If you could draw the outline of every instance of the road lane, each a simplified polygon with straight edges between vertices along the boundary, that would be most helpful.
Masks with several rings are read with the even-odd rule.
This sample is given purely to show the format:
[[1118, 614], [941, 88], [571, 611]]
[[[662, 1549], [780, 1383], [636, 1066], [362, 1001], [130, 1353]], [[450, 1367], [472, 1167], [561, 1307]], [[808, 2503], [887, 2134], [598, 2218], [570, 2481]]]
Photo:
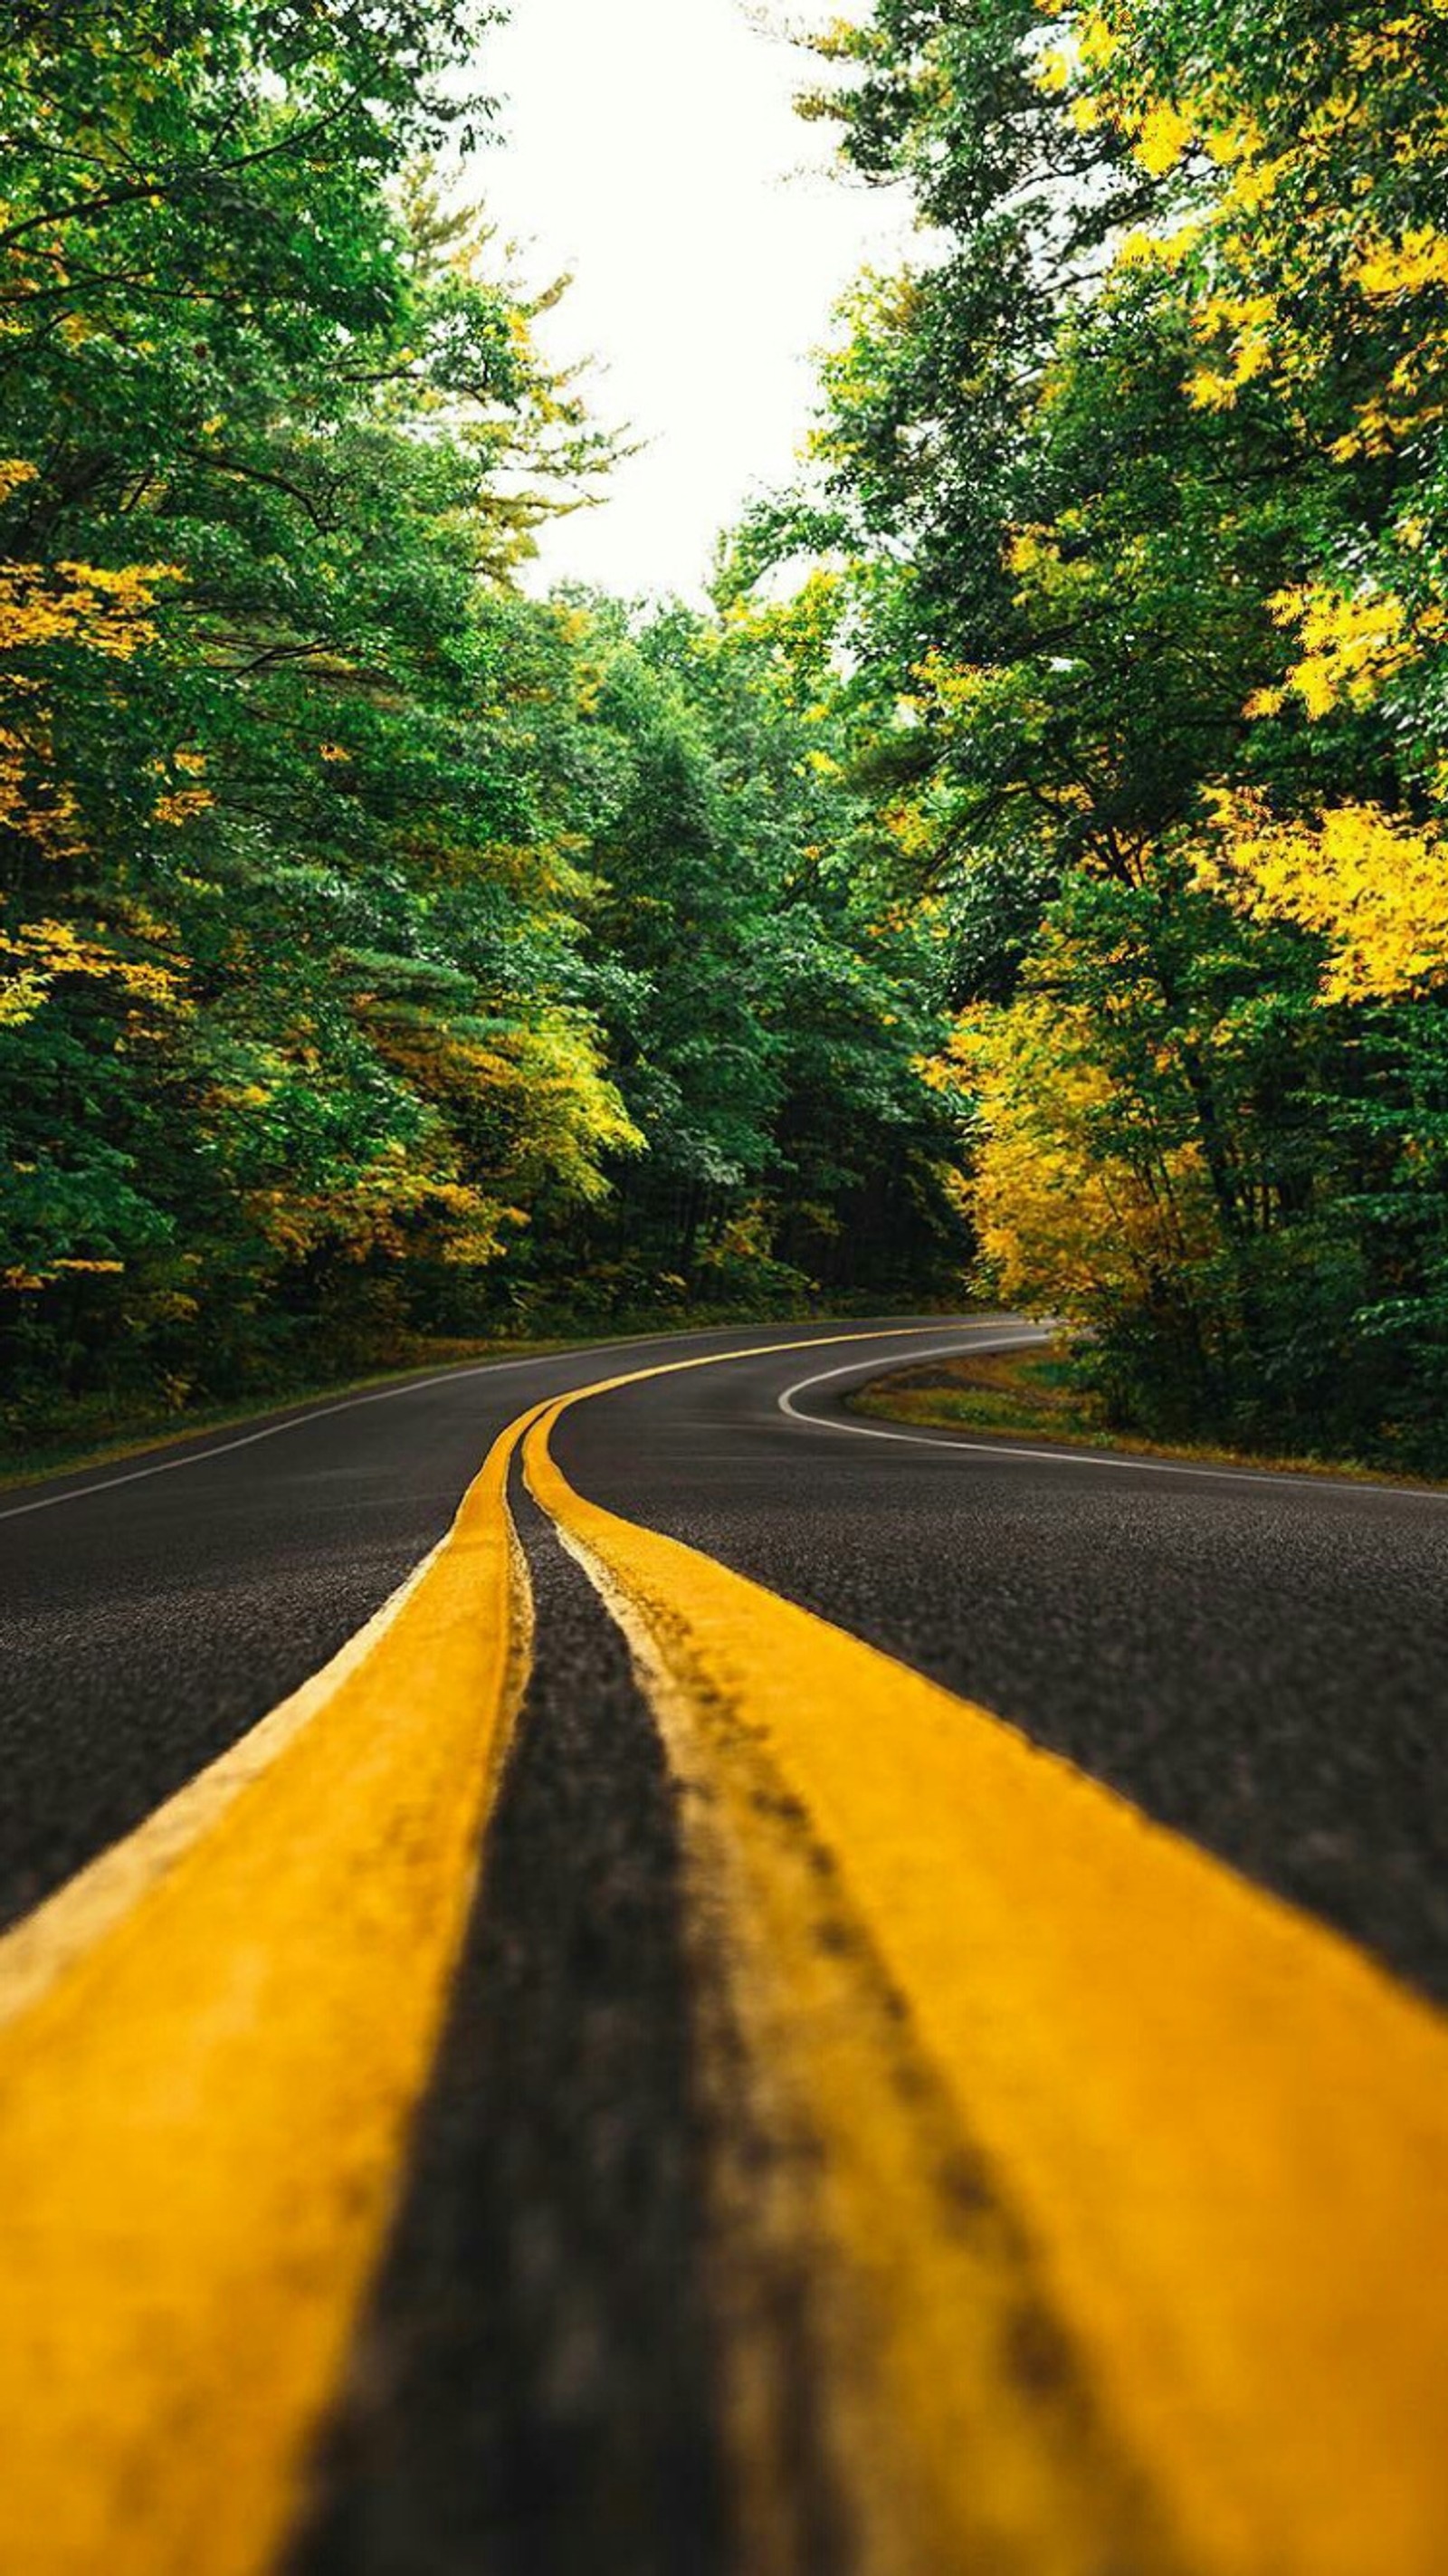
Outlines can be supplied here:
[[1448, 1990], [1448, 1498], [1416, 1490], [1217, 1472], [952, 1439], [845, 1435], [837, 1378], [799, 1400], [832, 1418], [813, 1423], [780, 1413], [778, 1398], [800, 1379], [845, 1366], [863, 1380], [879, 1363], [822, 1353], [808, 1363], [785, 1354], [619, 1390], [566, 1414], [556, 1435], [559, 1465], [588, 1499], [683, 1540], [1001, 1714], [1264, 1884], [1321, 1914], [1441, 1998]]
[[[1304, 1913], [1282, 1906], [1010, 1726], [695, 1550], [606, 1511], [569, 1488], [547, 1446], [575, 1409], [566, 1398], [538, 1421], [523, 1446], [529, 1483], [626, 1627], [696, 1821], [699, 1881], [722, 1843], [731, 1957], [763, 2063], [799, 2077], [817, 2135], [820, 2220], [866, 2314], [823, 2369], [836, 2420], [853, 2412], [865, 2436], [841, 2447], [869, 2465], [851, 2484], [870, 2569], [968, 2568], [985, 2556], [1027, 2571], [1186, 2566], [1218, 2576], [1439, 2574], [1448, 2533], [1448, 2424], [1439, 2389], [1448, 2222], [1448, 2024]], [[1004, 2245], [942, 2187], [964, 2164], [972, 2192], [1014, 2222]], [[1071, 2399], [1053, 2418], [1040, 2389]]]
[[686, 1926], [676, 1784], [618, 1631], [514, 1474], [511, 1504], [530, 1562], [535, 1622], [534, 1664], [489, 1828], [482, 1880], [396, 2230], [312, 2484], [315, 2500], [287, 2558], [288, 2576], [396, 2576], [396, 2570], [467, 2568], [502, 2576], [599, 2567], [640, 2576], [723, 2576], [738, 2566], [721, 2451], [704, 2142], [696, 2085], [697, 1978]]
[[[496, 1442], [449, 1534], [361, 1653], [349, 1649], [304, 1691], [301, 1724], [283, 1711], [0, 1943], [0, 2210], [4, 2210], [6, 2334], [0, 2341], [0, 2411], [8, 2447], [0, 2494], [0, 2564], [44, 2576], [251, 2576], [270, 2563], [291, 2519], [306, 2446], [331, 2396], [390, 2215], [416, 2103], [429, 2078], [476, 1877], [477, 1854], [527, 1655], [527, 1608], [504, 1502], [513, 1433]], [[214, 1774], [246, 1765], [260, 1736], [270, 1755], [229, 1799], [208, 1805]], [[192, 1831], [168, 1831], [180, 1806]]]
[[[702, 2156], [676, 2207], [691, 2292], [708, 2287], [702, 2359], [657, 2461], [728, 2455], [747, 2536], [724, 2540], [721, 2564], [891, 2576], [1001, 2553], [1036, 2572], [1176, 2566], [1168, 2525], [1185, 2509], [1194, 2568], [1263, 2570], [1282, 2561], [1358, 2576], [1362, 2532], [1391, 2532], [1398, 2566], [1437, 2570], [1437, 2486], [1398, 2438], [1427, 2330], [1443, 2032], [1364, 1965], [969, 1709], [850, 1642], [767, 1593], [633, 1528], [619, 1568], [664, 1548], [667, 1639], [717, 1595], [709, 1636], [744, 1656], [745, 1696], [709, 1685], [691, 1714], [650, 1682], [645, 1707], [576, 1587], [540, 1586], [550, 1631], [500, 1804], [403, 2223], [387, 2271], [425, 2439], [396, 2483], [361, 2492], [355, 2443], [314, 2562], [445, 2569], [468, 2516], [489, 2569], [563, 2567], [575, 2544], [541, 2547], [525, 2494], [475, 2483], [480, 2391], [521, 2410], [498, 2456], [546, 2430], [550, 2389], [586, 2385], [563, 2282], [537, 2301], [540, 2242], [604, 2180], [614, 2236], [596, 2280], [632, 2316], [625, 2170], [646, 2219]], [[291, 2355], [290, 2302], [356, 2306], [361, 2246], [401, 2179], [397, 2077], [373, 2135], [335, 2114], [395, 2020], [367, 2029], [369, 1942], [410, 1982], [416, 1945], [391, 1939], [373, 1876], [444, 1863], [453, 1911], [469, 1858], [446, 1787], [425, 1830], [406, 1823], [417, 1761], [457, 1765], [478, 1695], [418, 1678], [393, 1636], [389, 1661], [331, 1749], [319, 1724], [276, 1767], [277, 1794], [235, 1808], [132, 1937], [109, 1939], [14, 2036], [9, 2205], [49, 2214], [23, 2234], [31, 2343], [61, 2323], [83, 2412], [89, 2383], [85, 2215], [122, 2335], [143, 2353], [158, 2278], [170, 2278], [198, 2340], [186, 2371], [245, 2444], [229, 2378], [241, 2282], [271, 2281], [284, 2305], [260, 2323], [271, 2348]], [[777, 1550], [791, 1523], [820, 1523], [823, 1565], [867, 1456], [898, 1599], [951, 1572], [922, 1566], [897, 1483], [909, 1453], [780, 1413], [789, 1386], [856, 1363], [799, 1356], [796, 1345], [663, 1372], [567, 1412], [555, 1438], [614, 1408], [607, 1457], [636, 1489], [689, 1484], [748, 1543]], [[533, 2379], [477, 2360], [508, 2264], [542, 2338]], [[316, 2137], [329, 2142], [351, 2249], [341, 2266], [291, 2242], [328, 2197], [294, 2187]], [[1059, 1462], [930, 1445], [921, 1520], [945, 1509], [945, 1474], [1047, 1477]], [[660, 2071], [684, 2123], [628, 2122], [607, 2068], [620, 2044]], [[511, 2140], [492, 2110], [540, 2007], [554, 2034]], [[58, 2379], [17, 2352], [10, 2417], [46, 2423]], [[261, 2569], [242, 2518], [206, 2531], [207, 2569]], [[1144, 1501], [1138, 1469], [1070, 1457], [1070, 1483]], [[636, 2317], [641, 2355], [663, 2334], [673, 2293], [669, 2252]], [[168, 2456], [143, 2394], [114, 2459]], [[552, 2134], [568, 2146], [551, 2194], [513, 2188]], [[791, 2434], [821, 2403], [825, 2450], [804, 2478]], [[619, 1861], [622, 1947], [595, 1986], [608, 1932], [607, 1874]], [[195, 1974], [213, 2070], [199, 2092], [187, 1981]], [[198, 2172], [233, 2181], [202, 2196], [200, 2270], [186, 2248]], [[1380, 1499], [1409, 1531], [1443, 1507], [1396, 1491]], [[582, 2490], [565, 2498], [585, 2554], [604, 2526]], [[892, 1358], [942, 1346], [939, 1320], [883, 1346]], [[414, 2029], [436, 2013], [436, 1968], [423, 1967]], [[399, 2430], [371, 2414], [361, 2470]], [[374, 2402], [376, 2341], [360, 2346], [358, 2387]], [[1352, 2513], [1339, 2464], [1363, 2436]], [[1287, 1487], [1251, 1479], [1250, 1508], [1281, 1503]], [[284, 2180], [273, 2209], [250, 2178], [271, 2165]], [[176, 1991], [172, 1912], [191, 1923]], [[417, 2468], [439, 2511], [412, 2522]], [[1014, 1327], [976, 1320], [960, 1341], [1010, 1337]], [[439, 2292], [468, 2276], [436, 2341]], [[180, 2488], [199, 2568], [195, 2479]], [[294, 2457], [305, 2402], [272, 2458]], [[463, 1620], [458, 1678], [482, 1638]], [[734, 2034], [719, 2061], [720, 1993]], [[380, 1787], [353, 1789], [364, 1752]]]
[[0, 1762], [7, 1788], [0, 1810], [0, 1929], [146, 1816], [338, 1651], [441, 1537], [494, 1437], [515, 1414], [540, 1397], [663, 1357], [815, 1337], [832, 1329], [824, 1323], [672, 1336], [450, 1372], [426, 1382], [334, 1401], [263, 1424], [0, 1497], [8, 1517], [0, 1525]]

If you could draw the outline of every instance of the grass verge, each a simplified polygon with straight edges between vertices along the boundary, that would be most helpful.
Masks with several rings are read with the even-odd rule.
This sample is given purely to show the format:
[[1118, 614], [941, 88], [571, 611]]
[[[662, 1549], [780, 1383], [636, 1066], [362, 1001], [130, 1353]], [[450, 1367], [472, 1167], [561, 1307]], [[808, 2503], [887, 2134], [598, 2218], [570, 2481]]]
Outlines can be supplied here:
[[1359, 1459], [1265, 1454], [1210, 1444], [1162, 1443], [1108, 1424], [1100, 1400], [1078, 1382], [1062, 1347], [1055, 1343], [1023, 1350], [973, 1356], [893, 1372], [871, 1381], [846, 1399], [847, 1409], [864, 1416], [916, 1426], [963, 1430], [1175, 1461], [1448, 1491], [1436, 1480], [1393, 1473]]

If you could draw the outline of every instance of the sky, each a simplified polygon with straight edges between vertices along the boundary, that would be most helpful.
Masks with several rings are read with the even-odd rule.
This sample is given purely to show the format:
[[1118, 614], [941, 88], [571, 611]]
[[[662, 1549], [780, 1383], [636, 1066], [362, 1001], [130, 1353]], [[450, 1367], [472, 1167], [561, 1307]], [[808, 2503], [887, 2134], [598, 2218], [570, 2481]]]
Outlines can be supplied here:
[[794, 117], [791, 97], [810, 80], [810, 59], [753, 23], [743, 0], [514, 0], [513, 22], [492, 32], [482, 64], [486, 86], [502, 100], [502, 139], [478, 172], [493, 219], [526, 246], [525, 274], [535, 282], [568, 268], [576, 282], [539, 334], [549, 359], [593, 358], [591, 409], [648, 445], [612, 476], [608, 500], [541, 533], [543, 576], [595, 582], [627, 596], [670, 592], [698, 600], [716, 536], [755, 490], [785, 482], [810, 418], [811, 353], [828, 335], [831, 306], [863, 262], [890, 260], [902, 239], [902, 206], [831, 169], [832, 132]]

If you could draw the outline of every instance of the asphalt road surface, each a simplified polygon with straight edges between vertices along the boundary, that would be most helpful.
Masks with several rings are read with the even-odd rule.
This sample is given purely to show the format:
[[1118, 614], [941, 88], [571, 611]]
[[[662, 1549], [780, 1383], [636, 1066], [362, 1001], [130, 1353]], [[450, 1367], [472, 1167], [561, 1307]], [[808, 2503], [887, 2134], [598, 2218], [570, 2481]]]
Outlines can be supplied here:
[[[1001, 1337], [1012, 1325], [929, 1319], [863, 1351], [776, 1352], [726, 1368], [647, 1379], [565, 1417], [558, 1458], [588, 1496], [699, 1547], [1006, 1716], [1261, 1881], [1312, 1907], [1448, 1999], [1448, 1495], [1046, 1454], [852, 1424], [843, 1396], [897, 1358]], [[1, 1724], [0, 1921], [11, 1920], [130, 1827], [336, 1651], [442, 1534], [493, 1436], [538, 1397], [666, 1359], [851, 1330], [822, 1324], [663, 1338], [444, 1375], [425, 1386], [355, 1399], [200, 1441], [0, 1498], [0, 1616], [6, 1641]], [[788, 1414], [779, 1397], [826, 1371]]]
[[[1244, 1875], [1340, 1930], [1422, 1993], [1448, 1997], [1448, 1495], [1098, 1456], [864, 1423], [845, 1399], [885, 1367], [1028, 1334], [1010, 1318], [934, 1318], [673, 1337], [467, 1371], [335, 1403], [0, 1498], [6, 1667], [0, 1711], [0, 1904], [13, 1922], [144, 1819], [337, 1651], [443, 1536], [493, 1437], [541, 1398], [688, 1357], [752, 1354], [623, 1386], [563, 1413], [551, 1437], [556, 1466], [586, 1502], [681, 1542], [996, 1714]], [[844, 2485], [819, 2355], [838, 2334], [802, 2243], [823, 2149], [747, 2078], [689, 1913], [686, 1809], [655, 1711], [600, 1596], [513, 1472], [513, 1512], [530, 1564], [536, 1627], [525, 1698], [490, 1815], [483, 1870], [396, 2216], [287, 2548], [299, 2576], [678, 2576], [943, 2574], [976, 2562], [882, 2539]], [[1155, 2520], [1015, 2215], [951, 2144], [958, 2227], [1011, 2280], [1011, 2388], [1093, 2503], [1060, 2510], [1100, 2529], [1048, 2564], [1160, 2576], [1180, 2566], [1267, 2567], [1268, 2554], [1196, 2558]], [[767, 2552], [738, 2498], [729, 2337], [765, 2352], [779, 2430]], [[851, 2017], [879, 2016], [879, 2056], [928, 2128], [932, 2077], [899, 2029], [907, 2006], [852, 1970]], [[721, 2288], [717, 2211], [721, 2154], [739, 2191], [797, 2214], [735, 2239]], [[1033, 2576], [1040, 2554], [985, 2536], [979, 2561]], [[860, 1951], [845, 1908], [815, 1947]]]
[[658, 1360], [770, 1341], [811, 1340], [825, 1325], [657, 1337], [542, 1359], [450, 1371], [425, 1383], [324, 1403], [0, 1497], [0, 1630], [5, 1640], [0, 1709], [0, 1764], [7, 1790], [0, 1816], [0, 1924], [13, 1920], [142, 1818], [329, 1658], [372, 1614], [444, 1532], [492, 1440], [512, 1417], [543, 1396]]

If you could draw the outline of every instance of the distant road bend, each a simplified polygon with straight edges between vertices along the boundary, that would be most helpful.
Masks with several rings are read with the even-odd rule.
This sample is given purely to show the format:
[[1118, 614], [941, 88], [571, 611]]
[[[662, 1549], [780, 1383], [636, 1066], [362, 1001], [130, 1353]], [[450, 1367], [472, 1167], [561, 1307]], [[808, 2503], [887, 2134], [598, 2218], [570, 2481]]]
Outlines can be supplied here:
[[1448, 1683], [1448, 1494], [1075, 1452], [858, 1420], [847, 1395], [884, 1368], [1032, 1339], [1020, 1318], [935, 1317], [676, 1335], [458, 1371], [333, 1402], [0, 1498], [7, 1665], [0, 1719], [0, 2222], [6, 2257], [0, 2567], [33, 2576], [472, 2576], [1176, 2576], [1439, 2576], [1448, 2562]]

